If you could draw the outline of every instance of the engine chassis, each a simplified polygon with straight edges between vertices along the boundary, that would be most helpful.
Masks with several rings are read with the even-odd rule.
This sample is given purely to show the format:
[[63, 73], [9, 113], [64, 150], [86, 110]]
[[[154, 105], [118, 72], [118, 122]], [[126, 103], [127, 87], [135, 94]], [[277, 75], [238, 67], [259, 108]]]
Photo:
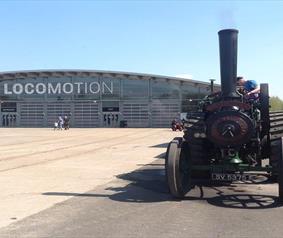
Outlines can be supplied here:
[[[283, 204], [283, 136], [278, 141], [279, 143], [276, 152], [278, 156], [278, 166], [274, 167], [270, 165], [264, 166], [256, 165], [258, 166], [252, 166], [248, 164], [240, 163], [242, 164], [233, 164], [229, 163], [204, 165], [193, 165], [192, 157], [190, 157], [188, 145], [186, 141], [182, 137], [178, 137], [170, 142], [167, 148], [165, 169], [167, 182], [169, 187], [170, 192], [175, 198], [182, 199], [199, 181], [204, 179], [206, 180], [229, 181], [248, 181], [256, 175], [263, 175], [262, 172], [269, 174], [277, 173], [277, 177], [279, 196], [279, 202]], [[210, 176], [205, 178], [202, 176], [199, 177], [199, 173], [194, 172], [209, 172]], [[215, 180], [215, 174], [220, 176]], [[241, 179], [244, 175], [246, 179]], [[230, 176], [231, 179], [226, 179]]]
[[[270, 113], [269, 108], [269, 101], [268, 84], [261, 84], [259, 98], [257, 94], [251, 94], [258, 92], [256, 88], [248, 93], [243, 91], [243, 95], [237, 91], [237, 40], [238, 30], [232, 29], [225, 29], [218, 32], [219, 38], [220, 59], [221, 91], [216, 93], [209, 95], [200, 101], [198, 111], [188, 113], [187, 117], [189, 125], [185, 125], [184, 136], [172, 140], [167, 147], [165, 169], [167, 181], [171, 194], [177, 198], [183, 198], [190, 190], [196, 181], [200, 179], [213, 180], [213, 174], [218, 174], [220, 179], [237, 179], [242, 180], [245, 173], [259, 173], [266, 172], [278, 182], [279, 190], [279, 201], [283, 203], [283, 112]], [[262, 161], [269, 158], [269, 164], [264, 167]]]

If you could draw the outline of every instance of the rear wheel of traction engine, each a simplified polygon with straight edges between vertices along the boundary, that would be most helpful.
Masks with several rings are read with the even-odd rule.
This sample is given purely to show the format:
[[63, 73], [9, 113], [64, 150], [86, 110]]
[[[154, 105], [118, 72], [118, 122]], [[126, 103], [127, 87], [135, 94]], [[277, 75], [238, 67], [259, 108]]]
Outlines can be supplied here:
[[270, 178], [269, 176], [270, 181], [275, 182], [279, 182], [280, 166], [280, 162], [281, 156], [280, 158], [281, 148], [281, 138], [278, 138], [278, 139], [271, 141], [270, 145], [271, 149], [270, 150], [269, 163], [272, 167], [272, 171], [270, 174]]
[[166, 154], [166, 162], [165, 167], [167, 182], [170, 192], [175, 198], [183, 198], [187, 192], [191, 189], [190, 174], [190, 164], [188, 154], [188, 147], [186, 142], [180, 137], [176, 138], [174, 140], [169, 143]]
[[279, 150], [279, 154], [278, 158], [279, 158], [278, 164], [279, 170], [278, 179], [279, 201], [281, 203], [283, 203], [283, 139], [282, 136], [279, 140], [280, 142], [278, 146]]

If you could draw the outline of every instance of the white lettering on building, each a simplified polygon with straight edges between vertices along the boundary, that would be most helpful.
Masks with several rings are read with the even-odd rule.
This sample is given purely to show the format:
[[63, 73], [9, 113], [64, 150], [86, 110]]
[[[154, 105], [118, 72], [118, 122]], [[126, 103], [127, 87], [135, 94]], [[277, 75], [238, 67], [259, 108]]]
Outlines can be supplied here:
[[76, 93], [79, 94], [81, 93], [81, 84], [82, 86], [83, 82], [75, 82], [74, 85], [77, 85], [77, 89]]
[[46, 85], [43, 83], [40, 83], [36, 84], [35, 90], [37, 94], [45, 94], [46, 92]]
[[[73, 93], [73, 84], [69, 83], [64, 83], [63, 86], [63, 91], [65, 94], [69, 94]], [[67, 90], [68, 89], [70, 90]]]
[[110, 82], [110, 87], [104, 82], [102, 82], [102, 93], [104, 94], [105, 93], [105, 89], [109, 89], [107, 90], [111, 93], [109, 94], [113, 94], [113, 82]]
[[23, 85], [19, 83], [17, 83], [13, 85], [12, 90], [14, 94], [22, 94], [23, 92]]
[[114, 91], [113, 86], [113, 82], [105, 83], [107, 82], [98, 83], [100, 82], [87, 82], [61, 83], [26, 83], [25, 84], [17, 83], [10, 85], [7, 83], [3, 83], [4, 89], [4, 95], [18, 94], [16, 95], [23, 94], [29, 94], [27, 95], [34, 94], [73, 94], [71, 93], [78, 94], [100, 94], [98, 93], [107, 94], [113, 94]]
[[31, 83], [27, 83], [24, 88], [26, 94], [33, 94], [34, 92], [34, 85]]
[[89, 87], [90, 93], [95, 94], [99, 93], [100, 89], [100, 84], [97, 82], [93, 82], [91, 83], [90, 83]]
[[55, 87], [54, 87], [52, 83], [48, 83], [48, 94], [61, 94], [61, 84], [59, 83], [57, 83]]
[[8, 86], [8, 85], [6, 82], [4, 85], [4, 94], [7, 95], [12, 94], [12, 91], [9, 91]]

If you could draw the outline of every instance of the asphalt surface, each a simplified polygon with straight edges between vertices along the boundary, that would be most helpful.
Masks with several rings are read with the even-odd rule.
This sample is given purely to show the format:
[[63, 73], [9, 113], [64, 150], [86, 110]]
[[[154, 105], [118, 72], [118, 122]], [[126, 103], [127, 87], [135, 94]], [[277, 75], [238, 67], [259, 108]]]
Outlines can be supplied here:
[[1, 190], [0, 197], [0, 229], [25, 218], [38, 213], [70, 198], [70, 196], [50, 196], [42, 195], [50, 191], [60, 191], [60, 193], [85, 193], [101, 185], [107, 184], [115, 179], [117, 175], [130, 172], [142, 167], [145, 164], [152, 163], [159, 155], [164, 153], [164, 147], [160, 146], [165, 144], [172, 139], [172, 135], [181, 135], [176, 132], [172, 133], [171, 129], [125, 128], [73, 128], [67, 131], [54, 130], [49, 128], [0, 128], [1, 139], [0, 146], [0, 186]]
[[30, 216], [20, 221], [0, 229], [0, 237], [78, 237], [82, 238], [89, 237], [179, 237], [283, 237], [283, 208], [277, 202], [277, 184], [272, 184], [263, 176], [250, 183], [216, 184], [199, 184], [190, 192], [184, 200], [174, 200], [168, 193], [164, 173], [164, 159], [160, 158], [149, 164], [141, 165], [140, 169], [127, 173], [120, 174], [110, 182], [99, 186], [93, 190], [86, 193], [67, 193], [56, 190], [43, 193], [42, 196], [59, 197], [68, 197], [70, 198], [36, 214]]

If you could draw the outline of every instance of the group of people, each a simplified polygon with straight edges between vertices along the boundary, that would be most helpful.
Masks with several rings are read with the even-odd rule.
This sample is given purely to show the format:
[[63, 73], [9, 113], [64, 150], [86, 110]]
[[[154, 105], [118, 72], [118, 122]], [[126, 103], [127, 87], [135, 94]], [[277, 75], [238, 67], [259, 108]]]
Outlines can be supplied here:
[[171, 127], [172, 131], [177, 131], [177, 130], [181, 131], [185, 128], [184, 127], [183, 121], [177, 118], [173, 119], [171, 123]]
[[113, 125], [112, 126], [116, 124], [118, 124], [119, 120], [119, 116], [118, 114], [114, 114], [110, 113], [111, 114], [104, 114], [104, 124], [105, 126], [109, 126]]
[[59, 116], [57, 121], [54, 122], [54, 130], [58, 129], [59, 130], [63, 130], [63, 127], [66, 131], [67, 130], [70, 128], [70, 120], [67, 116], [61, 117], [63, 116]]

